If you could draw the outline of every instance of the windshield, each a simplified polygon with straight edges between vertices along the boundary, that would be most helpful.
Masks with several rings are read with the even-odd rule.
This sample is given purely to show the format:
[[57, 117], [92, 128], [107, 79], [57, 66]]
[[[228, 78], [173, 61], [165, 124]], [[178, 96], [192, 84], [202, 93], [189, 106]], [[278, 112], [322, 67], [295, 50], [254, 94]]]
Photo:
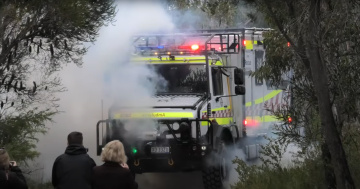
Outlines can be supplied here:
[[194, 64], [188, 65], [190, 64], [154, 64], [149, 66], [154, 69], [157, 74], [163, 77], [167, 81], [164, 85], [163, 81], [158, 83], [155, 90], [159, 93], [205, 93], [207, 88], [207, 81], [206, 76], [205, 65]]

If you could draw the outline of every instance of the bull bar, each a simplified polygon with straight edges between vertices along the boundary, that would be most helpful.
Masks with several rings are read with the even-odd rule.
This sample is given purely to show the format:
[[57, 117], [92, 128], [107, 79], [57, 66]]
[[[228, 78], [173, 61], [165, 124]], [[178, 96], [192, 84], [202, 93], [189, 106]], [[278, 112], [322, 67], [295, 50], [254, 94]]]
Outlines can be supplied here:
[[[187, 141], [184, 141], [177, 137], [172, 128], [171, 128], [169, 123], [174, 122], [196, 122], [196, 135], [195, 142], [192, 143], [199, 144], [200, 144], [201, 131], [200, 128], [200, 122], [208, 122], [207, 127], [208, 125], [208, 129], [206, 135], [206, 139], [207, 139], [206, 143], [208, 147], [213, 147], [214, 144], [213, 139], [213, 123], [208, 119], [168, 119], [170, 120], [164, 119], [159, 119], [158, 122], [165, 123], [165, 124], [173, 137], [177, 143], [177, 144], [188, 143]], [[100, 145], [100, 124], [102, 123], [106, 123], [106, 132], [105, 141], [108, 142], [110, 141], [109, 124], [112, 121], [117, 119], [108, 119], [106, 120], [101, 120], [97, 122], [96, 129], [96, 139], [97, 151], [97, 155], [101, 155], [102, 149], [105, 144]], [[192, 127], [192, 124], [189, 124], [190, 128]], [[101, 136], [104, 138], [104, 135]]]

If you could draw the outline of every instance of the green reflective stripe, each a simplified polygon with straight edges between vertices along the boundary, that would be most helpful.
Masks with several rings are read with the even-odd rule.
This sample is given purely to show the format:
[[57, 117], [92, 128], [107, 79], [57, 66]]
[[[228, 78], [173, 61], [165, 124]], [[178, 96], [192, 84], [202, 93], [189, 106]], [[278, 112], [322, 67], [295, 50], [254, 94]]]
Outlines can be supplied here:
[[[209, 118], [210, 122], [211, 121], [215, 119], [218, 124], [221, 125], [228, 125], [233, 122], [233, 118], [231, 117], [226, 117], [224, 118]], [[201, 122], [201, 126], [208, 126], [209, 122], [205, 121], [199, 121]]]
[[[190, 63], [188, 64], [194, 63], [201, 64], [205, 64], [206, 60], [205, 57], [201, 56], [196, 56], [198, 57], [175, 57], [175, 60], [170, 60], [167, 58], [166, 57], [161, 60], [160, 61], [158, 57], [135, 57], [131, 58], [130, 62], [137, 63], [156, 64], [176, 64], [174, 63], [182, 64], [186, 63], [184, 64]], [[223, 64], [222, 62], [218, 60], [214, 63], [212, 63], [212, 59], [209, 59], [209, 65], [213, 65], [222, 66]]]
[[261, 116], [247, 117], [246, 118], [246, 119], [251, 120], [255, 120], [260, 123], [265, 122], [270, 122], [281, 121], [281, 119], [277, 119], [275, 116], [271, 115], [267, 115], [260, 117]]
[[195, 64], [193, 63], [201, 64], [205, 64], [205, 60], [195, 60], [185, 61], [177, 60], [173, 61], [165, 60], [164, 61], [158, 60], [150, 60], [152, 61], [146, 60], [148, 61], [130, 61], [136, 63], [155, 64]]
[[[250, 45], [252, 41], [250, 40], [246, 40], [246, 46], [247, 46], [249, 42], [249, 47], [245, 48], [248, 49], [253, 49], [253, 47], [254, 46]], [[256, 40], [255, 39], [253, 45], [257, 45], [257, 42], [259, 41]], [[264, 43], [264, 41], [260, 41], [263, 45]]]
[[[259, 104], [272, 98], [279, 94], [279, 93], [283, 91], [281, 90], [275, 90], [271, 92], [263, 97], [259, 98], [255, 100], [254, 99], [255, 104]], [[246, 107], [251, 106], [252, 106], [252, 102], [246, 102]]]
[[255, 100], [255, 104], [259, 104], [270, 99], [274, 97], [283, 91], [281, 90], [275, 90], [266, 95], [262, 98], [257, 99]]
[[246, 45], [245, 45], [247, 50], [252, 50], [253, 49], [253, 45], [252, 40], [244, 40], [246, 41]]
[[224, 65], [220, 62], [222, 61], [218, 61], [214, 64], [212, 64], [211, 62], [208, 64], [212, 65], [216, 65], [220, 66]]
[[[205, 60], [205, 56], [177, 56], [176, 55], [175, 60], [184, 61], [184, 59], [187, 60]], [[132, 56], [131, 61], [147, 61], [151, 60], [154, 61], [156, 60], [160, 61], [160, 59], [156, 56], [151, 56], [143, 57], [135, 56], [137, 57], [133, 57]], [[170, 61], [165, 59], [169, 57], [164, 57], [163, 56], [162, 61]]]

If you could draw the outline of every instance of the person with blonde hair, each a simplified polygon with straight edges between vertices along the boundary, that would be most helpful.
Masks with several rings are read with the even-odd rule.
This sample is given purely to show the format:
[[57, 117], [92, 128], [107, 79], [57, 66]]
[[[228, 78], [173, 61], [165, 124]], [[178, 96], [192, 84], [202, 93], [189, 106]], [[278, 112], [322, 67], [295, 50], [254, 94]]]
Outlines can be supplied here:
[[129, 169], [128, 165], [126, 164], [127, 158], [125, 154], [124, 146], [119, 140], [115, 140], [106, 144], [101, 154], [101, 159], [104, 163], [103, 165], [94, 167], [93, 170], [92, 183], [93, 189], [113, 189], [117, 188], [126, 189], [137, 189], [138, 185], [135, 181], [133, 175]]
[[28, 187], [25, 179], [20, 168], [17, 165], [15, 161], [10, 161], [10, 159], [9, 155], [5, 149], [6, 148], [0, 148], [0, 188], [3, 189], [27, 189]]

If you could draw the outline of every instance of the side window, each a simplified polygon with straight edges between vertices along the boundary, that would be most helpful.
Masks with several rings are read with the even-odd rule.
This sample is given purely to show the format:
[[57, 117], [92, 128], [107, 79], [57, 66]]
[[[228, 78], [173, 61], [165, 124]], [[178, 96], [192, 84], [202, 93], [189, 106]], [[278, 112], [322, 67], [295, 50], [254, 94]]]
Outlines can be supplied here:
[[224, 95], [223, 94], [223, 88], [222, 73], [219, 68], [213, 67], [212, 69], [211, 67], [212, 76], [213, 92], [214, 96]]

